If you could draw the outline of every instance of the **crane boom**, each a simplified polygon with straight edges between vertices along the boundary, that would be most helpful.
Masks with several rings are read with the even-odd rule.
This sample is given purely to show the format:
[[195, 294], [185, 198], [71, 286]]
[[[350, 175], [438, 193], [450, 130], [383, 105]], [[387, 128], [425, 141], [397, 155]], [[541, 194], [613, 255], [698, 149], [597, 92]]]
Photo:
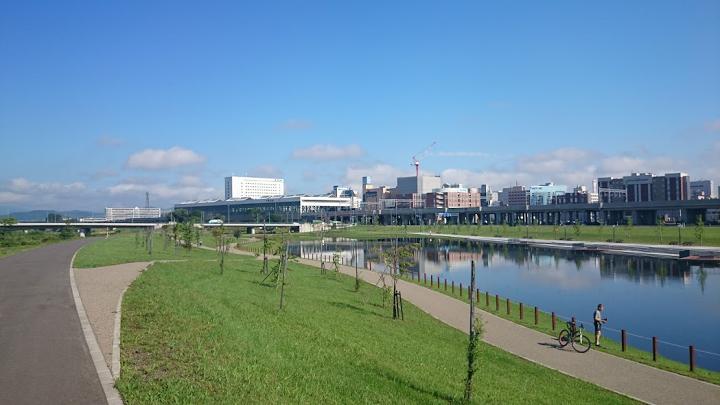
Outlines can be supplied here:
[[411, 165], [414, 165], [416, 170], [416, 177], [419, 177], [419, 172], [420, 160], [418, 159], [421, 159], [428, 155], [428, 154], [436, 144], [438, 142], [434, 141], [430, 144], [430, 145], [420, 152], [416, 153], [413, 157], [412, 155], [412, 161]]

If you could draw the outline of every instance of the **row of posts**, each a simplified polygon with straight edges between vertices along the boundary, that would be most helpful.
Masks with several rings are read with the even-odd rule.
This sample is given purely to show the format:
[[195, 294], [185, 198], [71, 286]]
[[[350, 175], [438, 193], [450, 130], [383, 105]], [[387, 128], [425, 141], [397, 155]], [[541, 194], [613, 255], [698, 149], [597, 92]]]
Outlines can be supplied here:
[[[688, 346], [689, 364], [689, 369], [691, 372], [695, 371], [696, 355], [694, 345]], [[658, 337], [652, 336], [652, 351], [653, 361], [657, 361], [658, 355]], [[628, 347], [627, 342], [627, 333], [625, 329], [621, 329], [621, 348], [622, 352], [626, 352]], [[319, 261], [324, 256], [328, 262], [327, 256], [319, 253], [310, 253], [304, 255], [307, 259]], [[441, 288], [441, 282], [440, 277], [435, 277], [430, 274], [430, 287]], [[551, 312], [551, 320], [552, 330], [555, 331], [557, 327], [557, 317], [555, 312]], [[535, 305], [533, 309], [534, 319], [534, 324], [538, 326], [539, 320], [539, 308]], [[521, 301], [519, 304], [519, 319], [524, 321], [524, 305]], [[509, 298], [505, 299], [506, 314], [511, 315], [511, 302]], [[494, 297], [496, 311], [500, 311], [500, 297], [496, 293]], [[423, 281], [420, 280], [420, 276], [418, 273], [417, 278], [418, 283], [428, 284], [427, 274], [423, 274]], [[485, 306], [490, 307], [490, 296], [489, 292], [485, 292]], [[480, 302], [481, 293], [479, 289], [476, 289], [475, 294], [476, 302]], [[353, 261], [341, 258], [341, 264], [348, 265]], [[455, 282], [451, 281], [450, 286], [452, 294], [455, 294]], [[448, 284], [447, 279], [443, 279], [444, 290], [448, 291]], [[462, 298], [463, 295], [463, 285], [459, 282], [459, 293]], [[368, 261], [365, 267], [372, 271], [372, 262]], [[415, 273], [411, 273], [411, 280], [415, 282]], [[575, 323], [575, 316], [570, 320]]]

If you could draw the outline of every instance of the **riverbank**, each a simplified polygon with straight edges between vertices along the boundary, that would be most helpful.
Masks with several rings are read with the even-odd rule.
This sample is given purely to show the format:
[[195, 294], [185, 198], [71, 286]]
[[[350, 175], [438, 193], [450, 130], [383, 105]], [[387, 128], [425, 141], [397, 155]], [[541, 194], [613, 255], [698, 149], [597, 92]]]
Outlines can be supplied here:
[[426, 232], [419, 232], [409, 234], [421, 237], [431, 237], [451, 239], [458, 239], [482, 242], [505, 244], [512, 244], [568, 250], [627, 255], [666, 258], [694, 261], [720, 262], [720, 248], [714, 247], [688, 246], [657, 245], [647, 244], [579, 241], [546, 240], [540, 239], [512, 238], [475, 236]]
[[[328, 237], [344, 237], [356, 239], [375, 239], [399, 237], [414, 233], [426, 233], [515, 239], [519, 238], [539, 240], [612, 243], [617, 243], [625, 245], [634, 244], [683, 247], [692, 249], [700, 247], [720, 247], [720, 226], [706, 226], [698, 227], [692, 224], [685, 227], [669, 226], [594, 226], [580, 225], [576, 227], [571, 225], [565, 226], [538, 225], [524, 226], [490, 225], [436, 225], [432, 226], [410, 225], [405, 226], [387, 225], [357, 225], [352, 227], [328, 231], [324, 234]], [[319, 237], [319, 232], [303, 234], [291, 234], [294, 240], [308, 240]]]

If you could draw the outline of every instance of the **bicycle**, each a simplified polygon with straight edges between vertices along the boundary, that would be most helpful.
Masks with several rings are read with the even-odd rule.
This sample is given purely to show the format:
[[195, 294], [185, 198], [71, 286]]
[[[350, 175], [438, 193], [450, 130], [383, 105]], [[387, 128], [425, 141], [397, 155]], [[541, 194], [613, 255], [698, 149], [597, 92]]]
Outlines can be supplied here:
[[574, 322], [566, 322], [566, 328], [561, 331], [558, 336], [558, 341], [561, 347], [565, 347], [570, 343], [575, 351], [581, 353], [587, 352], [591, 346], [591, 342], [584, 333], [584, 326], [581, 322], [579, 329]]

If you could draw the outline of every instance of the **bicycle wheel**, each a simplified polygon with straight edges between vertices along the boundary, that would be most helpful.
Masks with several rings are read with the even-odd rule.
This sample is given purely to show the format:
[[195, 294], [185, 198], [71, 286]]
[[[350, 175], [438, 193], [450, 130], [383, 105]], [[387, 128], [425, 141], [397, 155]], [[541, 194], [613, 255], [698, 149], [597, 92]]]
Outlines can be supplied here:
[[570, 344], [570, 334], [568, 330], [564, 329], [560, 333], [558, 337], [558, 341], [560, 345], [560, 347], [565, 347], [569, 342]]
[[583, 334], [577, 334], [572, 341], [572, 345], [574, 350], [580, 353], [584, 353], [588, 351], [591, 347], [591, 343], [587, 336]]

